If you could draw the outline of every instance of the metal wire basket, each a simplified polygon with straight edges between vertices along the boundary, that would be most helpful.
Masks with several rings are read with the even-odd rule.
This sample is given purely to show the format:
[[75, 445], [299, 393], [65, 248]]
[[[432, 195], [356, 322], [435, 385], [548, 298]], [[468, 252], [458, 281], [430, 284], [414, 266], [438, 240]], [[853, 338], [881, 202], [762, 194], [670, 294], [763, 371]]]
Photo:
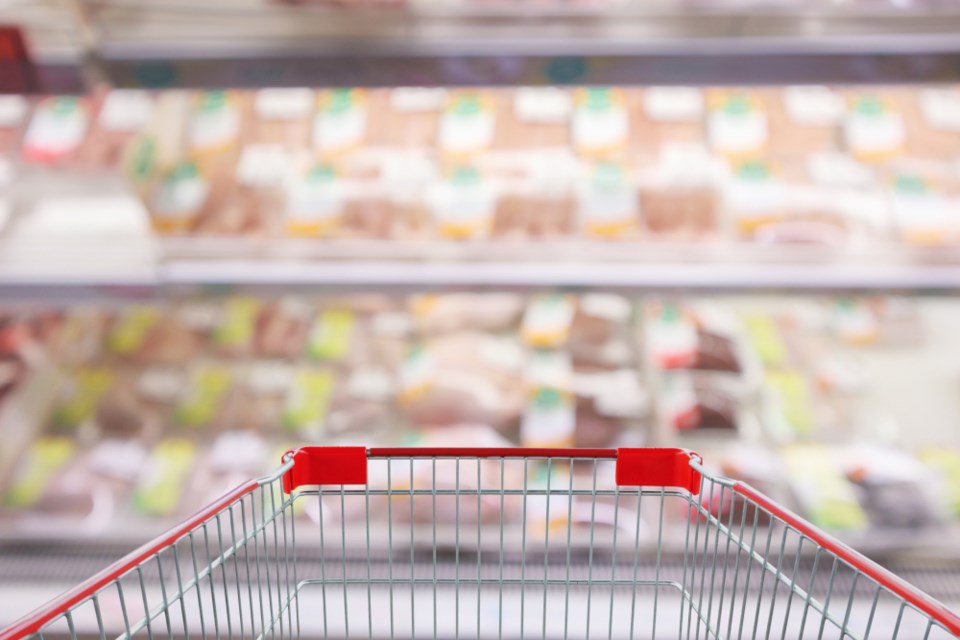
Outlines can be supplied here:
[[745, 484], [709, 475], [697, 455], [681, 449], [394, 449], [351, 447], [309, 447], [291, 451], [273, 474], [237, 488], [191, 518], [0, 633], [0, 639], [38, 637], [395, 638], [821, 638], [952, 638], [960, 634], [960, 616]]

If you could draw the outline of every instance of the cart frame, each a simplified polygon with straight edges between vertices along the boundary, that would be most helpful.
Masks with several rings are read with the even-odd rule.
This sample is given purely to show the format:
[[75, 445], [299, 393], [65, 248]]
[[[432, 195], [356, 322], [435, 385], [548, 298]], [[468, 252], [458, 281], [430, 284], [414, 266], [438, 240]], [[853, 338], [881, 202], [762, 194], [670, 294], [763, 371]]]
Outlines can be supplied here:
[[[724, 542], [728, 553], [732, 544], [736, 554], [736, 574], [741, 574], [741, 551], [746, 559], [743, 564], [757, 565], [763, 591], [763, 580], [769, 575], [775, 590], [785, 584], [789, 595], [782, 630], [786, 635], [790, 613], [789, 603], [799, 597], [803, 608], [803, 623], [800, 628], [801, 638], [809, 611], [821, 617], [819, 631], [822, 636], [827, 621], [840, 630], [842, 637], [865, 638], [881, 631], [873, 624], [878, 600], [882, 597], [899, 601], [899, 611], [892, 637], [899, 637], [901, 620], [906, 613], [922, 617], [925, 623], [925, 639], [934, 631], [960, 637], [960, 617], [936, 600], [835, 538], [824, 532], [745, 483], [717, 476], [704, 469], [700, 456], [684, 449], [638, 449], [632, 448], [610, 449], [414, 448], [315, 447], [305, 447], [287, 452], [281, 466], [270, 475], [242, 484], [184, 521], [5, 629], [0, 631], [0, 640], [8, 640], [36, 635], [42, 636], [56, 625], [64, 628], [69, 636], [77, 637], [73, 618], [80, 609], [94, 607], [100, 628], [100, 637], [106, 638], [99, 604], [108, 590], [115, 590], [119, 595], [126, 631], [120, 637], [130, 637], [145, 629], [148, 636], [153, 637], [151, 623], [162, 615], [166, 617], [166, 636], [173, 637], [169, 612], [178, 600], [181, 610], [188, 591], [195, 586], [199, 603], [201, 581], [210, 582], [210, 595], [214, 597], [214, 579], [222, 574], [224, 596], [229, 597], [227, 562], [229, 558], [235, 563], [243, 544], [259, 535], [255, 526], [250, 536], [246, 530], [246, 520], [240, 519], [244, 535], [228, 532], [226, 546], [223, 538], [227, 523], [225, 514], [229, 514], [229, 529], [235, 529], [234, 513], [240, 511], [249, 503], [249, 511], [256, 511], [255, 495], [259, 495], [265, 556], [267, 551], [267, 515], [273, 526], [273, 544], [278, 553], [282, 547], [285, 563], [283, 568], [288, 574], [292, 570], [294, 579], [286, 581], [287, 591], [284, 605], [280, 607], [281, 595], [280, 555], [276, 556], [277, 608], [273, 608], [271, 591], [271, 620], [269, 629], [263, 611], [262, 592], [260, 637], [277, 633], [278, 617], [280, 636], [298, 637], [300, 628], [299, 594], [306, 584], [342, 585], [345, 620], [348, 583], [346, 561], [347, 536], [341, 520], [340, 527], [343, 532], [344, 566], [340, 579], [297, 580], [296, 543], [293, 512], [294, 499], [303, 495], [315, 495], [322, 510], [325, 496], [339, 497], [342, 506], [345, 495], [355, 496], [366, 501], [366, 549], [370, 552], [370, 497], [376, 495], [387, 496], [387, 508], [392, 508], [394, 498], [410, 496], [410, 543], [414, 541], [413, 516], [414, 502], [420, 496], [433, 501], [433, 597], [434, 615], [433, 638], [436, 634], [437, 585], [450, 581], [437, 577], [437, 518], [436, 503], [439, 497], [453, 495], [454, 491], [437, 490], [437, 460], [456, 461], [456, 509], [460, 517], [460, 498], [473, 495], [477, 505], [477, 540], [479, 544], [480, 501], [487, 493], [499, 499], [502, 508], [505, 497], [519, 495], [520, 489], [507, 489], [502, 482], [505, 465], [512, 461], [522, 462], [524, 473], [522, 492], [525, 520], [527, 500], [536, 494], [550, 500], [554, 494], [567, 496], [572, 514], [574, 496], [592, 497], [592, 517], [596, 510], [598, 496], [611, 495], [615, 497], [614, 508], [628, 496], [637, 496], [637, 546], [639, 542], [641, 496], [659, 497], [660, 521], [656, 555], [656, 581], [650, 581], [654, 586], [654, 635], [657, 623], [656, 604], [660, 585], [679, 587], [685, 609], [681, 610], [680, 633], [684, 630], [683, 611], [687, 612], [686, 630], [689, 638], [695, 621], [698, 638], [703, 627], [704, 637], [732, 637], [733, 624], [738, 622], [740, 635], [749, 627], [748, 616], [743, 613], [737, 618], [731, 610], [725, 623], [722, 616], [723, 596], [719, 598], [717, 609], [713, 611], [713, 593]], [[163, 581], [162, 555], [188, 542], [192, 551], [201, 534], [208, 547], [214, 525], [220, 540], [220, 551], [209, 556], [207, 565], [198, 570], [194, 551], [194, 580], [184, 583], [177, 564], [177, 590], [163, 591], [162, 603], [149, 606], [143, 573], [150, 563], [156, 563]], [[685, 499], [689, 505], [690, 520], [688, 525], [683, 565], [683, 581], [678, 584], [670, 583], [660, 575], [664, 504], [667, 497]], [[832, 563], [829, 588], [825, 602], [821, 602], [798, 580], [799, 552], [790, 578], [790, 568], [783, 564], [788, 536], [815, 550], [813, 569], [809, 579], [812, 586], [819, 562], [825, 567]], [[569, 488], [560, 487], [551, 492], [549, 479], [546, 490], [539, 493], [527, 487], [528, 462], [532, 460], [544, 461], [549, 465], [566, 465], [570, 470]], [[368, 485], [368, 466], [376, 461], [382, 462], [388, 465], [409, 461], [411, 484], [405, 488], [391, 487], [389, 480], [385, 491], [371, 489]], [[864, 630], [855, 631], [847, 628], [858, 580], [861, 586], [868, 584], [873, 594], [873, 606]], [[838, 566], [840, 571], [850, 569], [853, 578], [845, 615], [842, 620], [829, 607]], [[593, 463], [593, 490], [574, 491], [573, 464]], [[415, 489], [412, 480], [416, 460], [433, 464], [433, 485], [427, 490]], [[485, 460], [499, 463], [501, 483], [497, 489], [483, 489], [480, 477], [480, 469]], [[732, 510], [727, 516], [712, 512], [709, 505], [704, 506], [703, 499], [716, 493], [736, 506], [738, 499], [742, 507], [737, 518]], [[615, 465], [615, 488], [608, 492], [597, 490], [597, 467], [600, 462]], [[615, 580], [611, 568], [611, 579], [604, 585], [610, 590], [610, 617], [612, 626], [614, 591], [620, 587], [632, 588], [635, 593], [642, 581], [638, 581], [635, 561], [632, 582]], [[551, 547], [545, 540], [543, 564], [543, 636], [547, 637], [547, 595], [548, 584], [546, 568]], [[473, 490], [461, 488], [461, 464], [476, 464], [477, 485]], [[138, 585], [143, 602], [143, 619], [129, 621], [126, 606], [139, 595], [130, 584]], [[569, 604], [569, 590], [579, 582], [570, 578], [570, 526], [568, 522], [566, 532], [566, 582], [555, 580], [561, 586], [565, 586]], [[500, 553], [499, 579], [495, 575], [491, 582], [499, 581], [501, 612], [503, 605], [504, 526], [502, 513], [500, 519]], [[757, 524], [761, 515], [771, 523], [767, 535], [766, 549], [762, 554], [756, 538]], [[460, 578], [460, 530], [457, 522], [457, 635], [460, 633], [459, 612], [459, 587], [468, 580]], [[590, 579], [581, 582], [589, 589], [601, 581], [593, 580], [594, 562], [594, 523], [590, 522]], [[373, 638], [373, 608], [370, 603], [370, 561], [368, 556], [366, 572], [367, 615], [370, 619], [368, 631]], [[770, 545], [774, 524], [781, 528], [783, 537], [777, 562], [772, 561], [777, 544]], [[411, 545], [410, 601], [412, 608], [415, 583], [423, 582], [429, 588], [431, 579], [418, 580], [413, 577], [413, 550]], [[478, 636], [480, 621], [479, 603], [481, 583], [480, 557], [478, 552], [476, 576]], [[394, 636], [393, 615], [393, 562], [391, 554], [390, 605], [390, 636]], [[773, 625], [775, 604], [771, 603], [766, 635], [770, 636], [771, 628], [779, 627], [780, 613]], [[734, 568], [724, 559], [721, 590], [727, 586], [728, 568], [732, 574]], [[759, 619], [762, 592], [757, 601], [757, 613], [753, 628], [754, 638], [763, 621]], [[748, 513], [753, 519], [753, 539], [748, 543], [745, 535]], [[250, 593], [250, 634], [255, 634], [253, 597]], [[240, 637], [246, 635], [242, 610], [240, 620]], [[615, 523], [613, 528], [614, 556], [616, 555], [617, 527]], [[711, 572], [710, 581], [705, 595], [706, 571], [709, 566]], [[183, 633], [187, 635], [187, 613], [183, 610]], [[324, 591], [324, 632], [326, 636], [326, 591]], [[524, 534], [524, 563], [529, 552]], [[228, 616], [226, 621], [232, 638], [234, 629]], [[256, 565], [257, 577], [262, 563], [258, 554]], [[702, 573], [699, 585], [693, 583], [698, 572]], [[282, 541], [277, 524], [282, 518]], [[237, 584], [237, 600], [244, 600]], [[695, 587], [699, 587], [699, 600], [695, 602]], [[251, 564], [247, 557], [247, 575], [249, 579]], [[693, 575], [688, 589], [688, 567]], [[327, 546], [321, 546], [321, 555], [327, 554]], [[524, 621], [520, 621], [520, 634], [522, 638]], [[501, 619], [499, 635], [503, 636], [503, 623]], [[589, 636], [590, 626], [588, 609], [587, 632]], [[710, 536], [714, 536], [713, 547], [709, 546]], [[742, 602], [745, 611], [747, 599], [744, 595]], [[391, 535], [394, 522], [391, 515], [390, 526]], [[696, 522], [695, 537], [690, 534]], [[321, 523], [320, 534], [322, 541], [324, 528]], [[522, 590], [525, 584], [522, 577], [519, 583]], [[703, 541], [699, 540], [703, 522]], [[343, 487], [364, 485], [348, 490]], [[269, 589], [270, 575], [268, 566], [267, 579]], [[235, 576], [240, 579], [240, 571], [238, 567]], [[633, 636], [632, 618], [629, 632]], [[734, 591], [739, 579], [734, 578]], [[287, 545], [293, 556], [291, 563]], [[564, 621], [564, 637], [568, 633]], [[347, 626], [345, 636], [351, 636]], [[740, 520], [739, 533], [735, 530]], [[216, 631], [220, 637], [219, 624]]]

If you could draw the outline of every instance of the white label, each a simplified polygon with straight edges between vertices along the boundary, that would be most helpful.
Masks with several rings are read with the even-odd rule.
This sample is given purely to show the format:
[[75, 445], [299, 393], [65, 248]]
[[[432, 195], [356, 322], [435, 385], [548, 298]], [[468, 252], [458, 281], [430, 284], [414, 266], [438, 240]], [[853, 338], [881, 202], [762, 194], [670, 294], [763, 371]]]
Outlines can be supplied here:
[[521, 441], [528, 446], [547, 446], [568, 444], [573, 437], [576, 425], [575, 412], [573, 404], [562, 399], [558, 399], [547, 407], [534, 402], [529, 405], [524, 413], [521, 426]]
[[349, 395], [356, 398], [374, 401], [385, 401], [392, 397], [395, 391], [393, 377], [388, 370], [377, 367], [359, 367], [350, 375], [347, 385]]
[[524, 376], [525, 383], [528, 387], [537, 389], [544, 388], [555, 389], [567, 391], [573, 389], [573, 369], [569, 353], [562, 351], [553, 351], [535, 350], [531, 354]]
[[255, 144], [244, 147], [238, 163], [236, 174], [238, 182], [243, 185], [255, 187], [272, 187], [280, 185], [290, 168], [291, 160], [290, 155], [282, 145], [268, 144]]
[[493, 220], [497, 203], [497, 193], [493, 186], [485, 180], [480, 179], [474, 182], [462, 184], [452, 181], [447, 181], [436, 184], [428, 189], [427, 200], [434, 219], [440, 224], [462, 229], [471, 228], [479, 231], [486, 228]]
[[573, 120], [572, 135], [575, 147], [586, 151], [606, 149], [624, 144], [627, 140], [629, 123], [627, 111], [618, 105], [614, 105], [607, 108], [580, 106], [575, 110]]
[[295, 183], [289, 193], [287, 201], [286, 212], [288, 219], [307, 222], [320, 222], [333, 220], [339, 217], [342, 213], [346, 196], [345, 187], [340, 180], [325, 176], [309, 175]]
[[844, 114], [844, 103], [841, 97], [827, 87], [817, 86], [791, 86], [784, 90], [784, 102], [788, 117], [796, 124], [804, 126], [813, 126], [824, 127], [839, 124]]
[[847, 154], [830, 152], [824, 152], [811, 155], [808, 162], [808, 169], [814, 182], [826, 185], [849, 186], [867, 186], [873, 182], [874, 175], [871, 169]]
[[390, 105], [394, 110], [407, 113], [414, 112], [439, 111], [443, 106], [446, 100], [447, 92], [443, 89], [419, 88], [395, 88], [390, 93]]
[[767, 120], [765, 114], [759, 111], [752, 109], [741, 113], [731, 113], [724, 110], [713, 111], [710, 115], [708, 123], [709, 137], [713, 149], [720, 153], [732, 154], [747, 153], [762, 149], [766, 145], [767, 137]]
[[233, 141], [238, 134], [240, 123], [240, 115], [231, 103], [225, 102], [222, 106], [211, 108], [197, 108], [194, 112], [189, 125], [189, 138], [192, 147], [199, 150], [214, 149], [227, 145]]
[[136, 132], [146, 125], [152, 115], [154, 104], [153, 99], [148, 92], [135, 90], [113, 90], [108, 93], [103, 103], [98, 121], [103, 130], [115, 132]]
[[636, 218], [638, 210], [638, 202], [633, 188], [619, 168], [608, 170], [593, 170], [593, 174], [582, 182], [578, 191], [578, 203], [580, 220], [585, 225], [612, 225], [631, 222]]
[[660, 397], [663, 408], [663, 413], [674, 426], [686, 422], [683, 417], [692, 416], [698, 407], [698, 400], [692, 382], [685, 376], [673, 375]]
[[212, 469], [219, 472], [234, 471], [249, 471], [254, 473], [262, 467], [263, 461], [267, 453], [265, 444], [261, 438], [253, 433], [241, 431], [223, 433], [214, 443], [210, 453], [209, 464]]
[[27, 101], [24, 97], [17, 95], [0, 95], [0, 127], [6, 128], [18, 126], [25, 119], [28, 109], [28, 105]]
[[636, 372], [631, 369], [621, 369], [606, 374], [595, 398], [595, 406], [598, 413], [605, 416], [626, 418], [643, 416], [649, 409], [650, 403], [649, 395], [642, 385]]
[[657, 318], [650, 322], [647, 337], [647, 343], [654, 361], [662, 366], [670, 367], [686, 361], [694, 356], [698, 345], [698, 339], [696, 327], [684, 318], [679, 317], [670, 319]]
[[594, 293], [586, 293], [580, 299], [580, 311], [586, 315], [606, 319], [618, 323], [624, 323], [630, 318], [631, 306], [629, 300], [616, 294]]
[[149, 399], [160, 402], [174, 402], [182, 394], [185, 383], [185, 377], [182, 371], [171, 369], [147, 369], [138, 377], [137, 387], [140, 394]]
[[293, 384], [294, 376], [294, 371], [291, 366], [274, 362], [265, 362], [252, 365], [247, 376], [247, 385], [254, 391], [258, 393], [279, 395], [283, 393]]
[[521, 121], [533, 123], [562, 123], [568, 119], [572, 108], [572, 102], [570, 94], [565, 90], [553, 88], [521, 88], [516, 91], [514, 106], [516, 115]]
[[362, 106], [355, 104], [349, 108], [335, 111], [325, 110], [319, 111], [315, 118], [313, 134], [313, 145], [322, 152], [335, 152], [347, 149], [361, 143], [365, 134], [367, 123], [367, 116], [366, 109]]
[[522, 324], [522, 334], [528, 342], [542, 343], [557, 343], [566, 338], [572, 322], [575, 310], [573, 302], [568, 296], [560, 295], [547, 295], [533, 299], [524, 313]]
[[449, 110], [445, 112], [441, 120], [439, 135], [441, 149], [448, 153], [465, 153], [478, 151], [489, 147], [492, 142], [495, 124], [495, 117], [484, 108], [474, 113], [464, 114]]
[[697, 122], [702, 117], [704, 109], [704, 102], [703, 93], [698, 89], [686, 87], [653, 87], [643, 91], [643, 104], [646, 115], [652, 120], [663, 122]]
[[153, 200], [153, 214], [163, 217], [176, 217], [186, 214], [192, 214], [198, 212], [205, 202], [209, 189], [205, 180], [198, 173], [190, 177], [173, 177], [166, 180], [157, 187]]
[[407, 393], [414, 392], [429, 387], [435, 376], [435, 365], [425, 348], [418, 348], [412, 350], [404, 360], [400, 369], [400, 386], [402, 391]]
[[931, 128], [953, 132], [960, 132], [960, 91], [947, 89], [928, 89], [920, 91], [921, 109], [925, 120]]
[[783, 185], [779, 180], [771, 179], [735, 179], [728, 187], [726, 195], [728, 208], [733, 216], [742, 218], [749, 217], [774, 215], [783, 211], [785, 207], [785, 190]]
[[135, 440], [105, 440], [96, 445], [91, 452], [88, 462], [89, 470], [126, 482], [134, 482], [139, 475], [147, 459], [147, 450], [141, 443]]
[[315, 102], [314, 92], [306, 88], [290, 88], [288, 89], [262, 89], [256, 92], [254, 106], [257, 117], [266, 120], [293, 120], [307, 118]]
[[935, 232], [948, 231], [960, 228], [960, 203], [940, 192], [926, 192], [917, 194], [907, 193], [894, 193], [892, 199], [892, 207], [895, 220], [903, 229], [916, 232]]
[[875, 114], [871, 113], [866, 114], [855, 111], [848, 116], [845, 128], [845, 135], [848, 147], [853, 151], [862, 154], [879, 154], [893, 152], [900, 149], [905, 139], [905, 127], [903, 119], [899, 113], [886, 111]]
[[44, 102], [35, 112], [24, 138], [24, 146], [29, 152], [54, 157], [68, 154], [78, 147], [84, 136], [89, 125], [88, 111], [80, 101], [73, 101], [69, 98], [55, 98]]

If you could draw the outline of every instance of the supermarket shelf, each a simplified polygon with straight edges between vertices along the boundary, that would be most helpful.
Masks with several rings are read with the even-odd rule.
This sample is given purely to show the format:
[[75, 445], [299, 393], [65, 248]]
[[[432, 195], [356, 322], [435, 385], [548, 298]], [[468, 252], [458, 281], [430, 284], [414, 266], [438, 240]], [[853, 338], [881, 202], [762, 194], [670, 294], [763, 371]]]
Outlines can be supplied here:
[[885, 291], [904, 290], [934, 292], [960, 290], [960, 266], [896, 266], [833, 264], [750, 264], [682, 263], [616, 264], [536, 262], [510, 263], [416, 263], [396, 261], [360, 262], [320, 261], [313, 262], [191, 261], [184, 260], [162, 265], [160, 279], [164, 284], [179, 285], [228, 284], [239, 285], [317, 285], [321, 286], [414, 288], [455, 286], [512, 288], [569, 287], [599, 287], [618, 290], [658, 290], [671, 289], [725, 291], [766, 289], [800, 291], [881, 290]]
[[90, 50], [92, 67], [116, 86], [173, 87], [345, 86], [692, 83], [941, 81], [960, 78], [960, 10], [948, 3], [900, 5], [892, 2], [843, 4], [811, 3], [723, 3], [692, 7], [687, 3], [613, 2], [570, 7], [570, 3], [447, 3], [418, 0], [387, 7], [351, 8], [245, 0], [237, 3], [192, 3], [179, 0], [84, 0], [97, 38]]

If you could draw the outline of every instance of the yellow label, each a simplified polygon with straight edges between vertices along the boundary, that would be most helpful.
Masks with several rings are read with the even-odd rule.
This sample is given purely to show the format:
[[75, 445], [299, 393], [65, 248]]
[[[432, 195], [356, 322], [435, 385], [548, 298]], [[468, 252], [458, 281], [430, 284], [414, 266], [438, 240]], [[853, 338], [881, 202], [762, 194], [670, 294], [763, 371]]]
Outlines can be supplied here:
[[161, 442], [155, 447], [149, 459], [144, 473], [133, 496], [133, 503], [136, 509], [145, 514], [159, 516], [170, 515], [177, 509], [184, 491], [185, 482], [191, 471], [196, 454], [196, 447], [191, 441], [184, 439], [169, 439]]
[[64, 437], [44, 437], [35, 441], [28, 451], [20, 467], [20, 472], [13, 481], [7, 492], [5, 501], [8, 506], [15, 508], [29, 507], [37, 503], [42, 496], [48, 484], [58, 471], [62, 469], [74, 455], [75, 446], [72, 440]]

